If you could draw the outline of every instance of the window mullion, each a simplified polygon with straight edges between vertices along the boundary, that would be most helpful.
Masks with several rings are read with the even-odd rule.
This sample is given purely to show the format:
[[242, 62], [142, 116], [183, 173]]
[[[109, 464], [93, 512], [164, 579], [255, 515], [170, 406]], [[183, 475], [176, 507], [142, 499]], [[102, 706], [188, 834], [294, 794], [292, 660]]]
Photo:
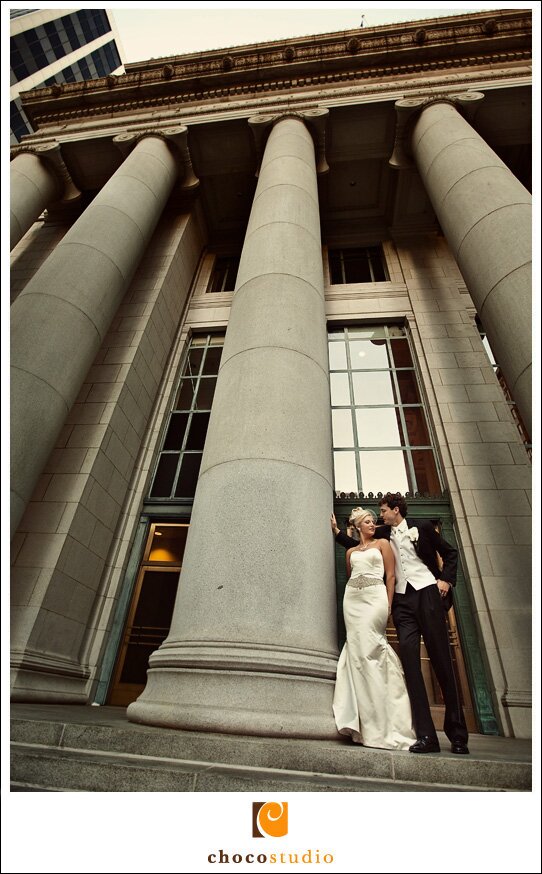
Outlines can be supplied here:
[[359, 454], [359, 438], [357, 426], [357, 418], [355, 414], [355, 404], [353, 380], [353, 373], [351, 361], [348, 329], [344, 329], [347, 366], [350, 400], [350, 411], [353, 428], [354, 454], [356, 468], [357, 486], [357, 492], [363, 491], [362, 484], [361, 464]]

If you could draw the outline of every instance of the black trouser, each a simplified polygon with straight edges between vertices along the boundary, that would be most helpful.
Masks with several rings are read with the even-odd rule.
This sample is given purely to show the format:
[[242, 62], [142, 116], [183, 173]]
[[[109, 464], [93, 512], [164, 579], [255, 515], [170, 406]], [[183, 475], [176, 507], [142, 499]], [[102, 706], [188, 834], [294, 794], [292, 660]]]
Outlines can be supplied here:
[[405, 594], [395, 594], [392, 607], [393, 620], [397, 630], [400, 648], [400, 655], [404, 670], [406, 683], [412, 708], [415, 728], [418, 737], [436, 735], [422, 673], [420, 657], [420, 639], [422, 635], [433, 668], [441, 688], [445, 704], [444, 730], [450, 741], [467, 742], [468, 735], [452, 664], [445, 610], [437, 585], [430, 585], [418, 591], [408, 584]]

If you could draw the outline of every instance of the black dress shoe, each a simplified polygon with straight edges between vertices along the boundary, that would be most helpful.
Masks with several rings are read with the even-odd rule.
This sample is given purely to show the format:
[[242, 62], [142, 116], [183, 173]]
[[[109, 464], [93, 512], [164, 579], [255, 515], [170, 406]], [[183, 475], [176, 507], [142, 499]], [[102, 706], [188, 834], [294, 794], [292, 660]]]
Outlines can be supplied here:
[[429, 753], [440, 752], [440, 746], [437, 738], [433, 738], [428, 736], [423, 736], [418, 739], [409, 749], [410, 752], [417, 753]]
[[467, 745], [462, 742], [452, 742], [451, 747], [451, 752], [455, 754], [469, 754], [469, 750]]

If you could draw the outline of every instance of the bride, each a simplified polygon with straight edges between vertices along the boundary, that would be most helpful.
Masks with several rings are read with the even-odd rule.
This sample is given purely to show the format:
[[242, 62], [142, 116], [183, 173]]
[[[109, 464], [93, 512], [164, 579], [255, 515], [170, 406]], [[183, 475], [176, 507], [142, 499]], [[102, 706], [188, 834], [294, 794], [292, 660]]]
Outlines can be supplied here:
[[366, 746], [387, 749], [408, 749], [416, 739], [412, 724], [411, 709], [401, 664], [397, 655], [387, 641], [386, 634], [387, 619], [390, 614], [395, 582], [395, 563], [390, 545], [386, 540], [374, 539], [376, 524], [372, 511], [356, 508], [350, 518], [360, 535], [360, 545], [347, 550], [346, 559], [348, 580], [344, 595], [343, 608], [347, 638], [338, 663], [333, 705], [334, 716], [339, 732]]

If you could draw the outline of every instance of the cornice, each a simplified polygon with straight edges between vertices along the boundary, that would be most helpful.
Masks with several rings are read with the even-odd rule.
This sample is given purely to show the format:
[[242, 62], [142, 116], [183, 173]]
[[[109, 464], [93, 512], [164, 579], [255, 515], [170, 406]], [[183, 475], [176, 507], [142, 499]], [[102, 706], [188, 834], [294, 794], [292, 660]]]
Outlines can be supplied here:
[[34, 126], [146, 110], [184, 108], [196, 103], [256, 97], [282, 91], [294, 91], [296, 96], [305, 89], [362, 83], [408, 76], [451, 72], [472, 67], [525, 63], [531, 59], [531, 20], [529, 14], [521, 10], [478, 14], [363, 30], [359, 29], [324, 36], [269, 43], [229, 50], [164, 59], [128, 66], [127, 74], [33, 90], [22, 94], [23, 106]]
[[331, 110], [352, 105], [391, 102], [412, 96], [419, 98], [436, 94], [452, 96], [460, 92], [473, 89], [486, 92], [501, 89], [532, 86], [532, 69], [529, 64], [521, 67], [455, 72], [424, 77], [355, 83], [351, 83], [338, 89], [333, 87], [326, 89], [312, 88], [300, 93], [266, 93], [255, 99], [248, 96], [223, 103], [216, 101], [201, 105], [186, 105], [181, 108], [163, 107], [159, 114], [155, 111], [126, 113], [116, 116], [100, 115], [90, 119], [77, 118], [69, 125], [59, 125], [59, 131], [51, 128], [28, 135], [21, 144], [10, 147], [12, 152], [19, 152], [22, 147], [33, 149], [36, 143], [60, 142], [64, 144], [82, 140], [108, 138], [127, 132], [144, 133], [150, 126], [157, 131], [175, 124], [193, 125], [244, 120], [257, 113], [273, 114], [296, 111], [300, 112], [320, 106]]

